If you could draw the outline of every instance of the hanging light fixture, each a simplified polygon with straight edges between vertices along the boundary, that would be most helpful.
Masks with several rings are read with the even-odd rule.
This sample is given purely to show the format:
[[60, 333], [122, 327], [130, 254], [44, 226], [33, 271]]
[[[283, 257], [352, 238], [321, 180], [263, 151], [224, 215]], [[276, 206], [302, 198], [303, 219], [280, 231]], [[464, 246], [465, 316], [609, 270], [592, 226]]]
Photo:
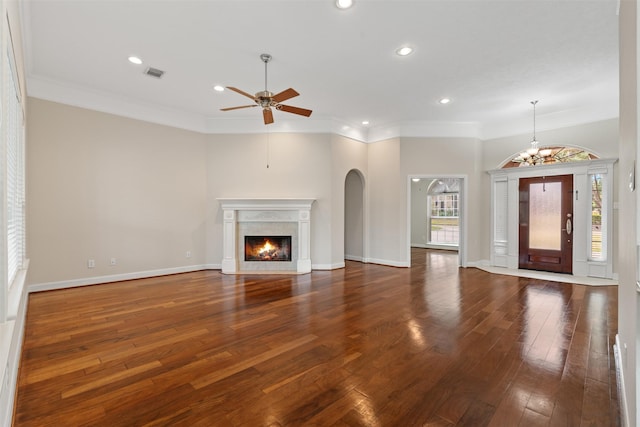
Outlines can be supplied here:
[[553, 150], [549, 148], [539, 149], [539, 143], [536, 138], [536, 107], [538, 100], [529, 102], [533, 105], [533, 137], [529, 148], [522, 152], [512, 161], [520, 163], [520, 166], [540, 165], [545, 163], [554, 162], [552, 155]]

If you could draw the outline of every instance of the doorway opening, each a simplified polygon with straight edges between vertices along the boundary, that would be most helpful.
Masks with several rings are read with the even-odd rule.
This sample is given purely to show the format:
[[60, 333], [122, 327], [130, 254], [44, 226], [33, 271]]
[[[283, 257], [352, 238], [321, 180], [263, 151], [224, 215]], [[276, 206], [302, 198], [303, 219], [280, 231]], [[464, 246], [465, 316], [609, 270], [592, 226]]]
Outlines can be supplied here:
[[364, 177], [358, 170], [352, 169], [347, 174], [345, 178], [344, 207], [344, 259], [353, 261], [366, 262], [365, 245], [365, 200]]
[[458, 252], [459, 266], [466, 266], [465, 245], [465, 197], [466, 176], [428, 176], [422, 175], [409, 177], [409, 237], [409, 249], [418, 248], [441, 249]]

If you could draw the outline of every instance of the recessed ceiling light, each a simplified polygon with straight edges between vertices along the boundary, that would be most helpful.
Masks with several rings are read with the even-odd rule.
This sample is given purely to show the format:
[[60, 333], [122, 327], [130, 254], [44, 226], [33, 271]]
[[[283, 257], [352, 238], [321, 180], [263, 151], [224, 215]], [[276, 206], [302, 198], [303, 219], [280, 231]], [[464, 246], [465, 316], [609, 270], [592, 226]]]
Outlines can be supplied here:
[[370, 122], [366, 120], [364, 120], [363, 122], [362, 120], [362, 125], [369, 125]]
[[419, 182], [420, 180], [420, 178], [412, 178], [412, 181], [415, 182]]
[[142, 64], [142, 60], [138, 57], [134, 56], [129, 56], [128, 58], [129, 62], [133, 63], [134, 64], [138, 65]]
[[439, 103], [442, 104], [447, 104], [451, 102], [451, 99], [449, 98], [443, 98], [439, 100]]
[[215, 85], [214, 88], [214, 90], [220, 92], [224, 91], [224, 87], [220, 85]]
[[347, 9], [353, 6], [353, 0], [336, 0], [336, 6], [340, 9]]
[[405, 46], [396, 50], [396, 53], [400, 56], [406, 56], [412, 53], [413, 51], [413, 49], [411, 47]]

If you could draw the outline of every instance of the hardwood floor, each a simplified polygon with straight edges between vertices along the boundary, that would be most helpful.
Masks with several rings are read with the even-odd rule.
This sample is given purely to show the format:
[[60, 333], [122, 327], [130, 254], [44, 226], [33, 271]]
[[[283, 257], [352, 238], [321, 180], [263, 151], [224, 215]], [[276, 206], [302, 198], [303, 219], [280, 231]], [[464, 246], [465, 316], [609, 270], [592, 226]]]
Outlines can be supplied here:
[[411, 269], [348, 262], [345, 269], [294, 276], [253, 275], [226, 276], [215, 270], [40, 293], [30, 295], [14, 422], [15, 426], [461, 426], [617, 426], [619, 413], [612, 348], [617, 327], [617, 287], [591, 287], [490, 274], [473, 268], [457, 269], [455, 253], [414, 249]]

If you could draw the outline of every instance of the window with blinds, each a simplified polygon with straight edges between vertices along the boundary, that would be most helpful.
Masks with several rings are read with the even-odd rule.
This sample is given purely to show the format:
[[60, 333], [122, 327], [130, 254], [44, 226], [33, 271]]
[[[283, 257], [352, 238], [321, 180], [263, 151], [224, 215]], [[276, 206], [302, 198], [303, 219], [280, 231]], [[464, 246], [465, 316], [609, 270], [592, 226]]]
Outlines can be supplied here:
[[25, 154], [24, 141], [24, 121], [16, 70], [12, 51], [10, 46], [7, 50], [7, 57], [4, 63], [4, 74], [7, 76], [3, 102], [5, 110], [3, 127], [6, 158], [6, 228], [7, 282], [10, 288], [18, 272], [22, 267], [24, 256], [25, 226], [25, 215], [24, 210], [25, 198], [24, 175]]

